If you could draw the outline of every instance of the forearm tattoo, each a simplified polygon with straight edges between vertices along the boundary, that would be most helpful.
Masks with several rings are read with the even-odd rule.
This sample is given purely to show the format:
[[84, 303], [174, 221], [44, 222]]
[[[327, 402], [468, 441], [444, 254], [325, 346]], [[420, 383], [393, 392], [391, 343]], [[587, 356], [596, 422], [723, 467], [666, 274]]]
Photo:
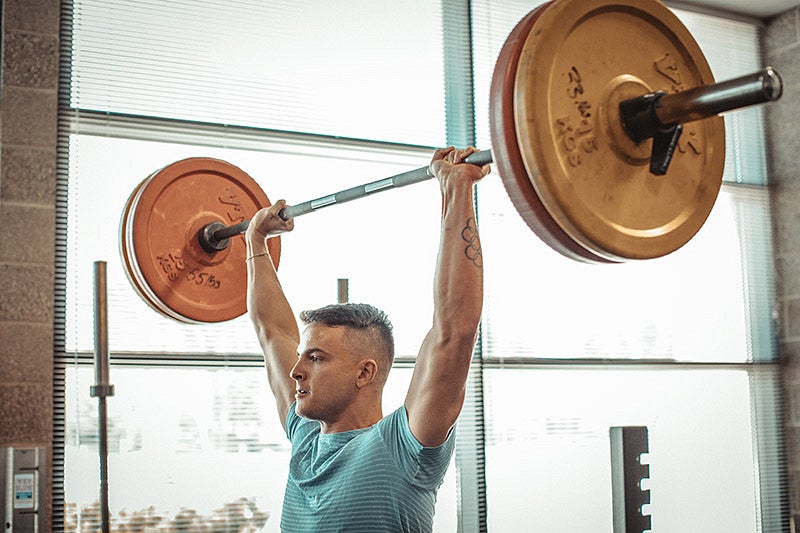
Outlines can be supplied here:
[[474, 217], [470, 217], [467, 221], [466, 226], [462, 229], [461, 234], [462, 239], [467, 243], [464, 252], [467, 258], [477, 267], [482, 269], [482, 252], [475, 219]]

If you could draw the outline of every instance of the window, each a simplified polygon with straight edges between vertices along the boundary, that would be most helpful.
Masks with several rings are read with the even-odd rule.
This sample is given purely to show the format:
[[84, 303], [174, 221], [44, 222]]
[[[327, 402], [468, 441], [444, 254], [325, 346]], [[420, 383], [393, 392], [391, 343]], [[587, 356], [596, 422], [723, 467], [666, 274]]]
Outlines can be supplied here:
[[440, 108], [443, 91], [441, 6], [420, 0], [385, 5], [363, 0], [353, 0], [343, 6], [319, 0], [247, 2], [219, 3], [203, 0], [162, 3], [131, 1], [74, 0], [71, 16], [74, 25], [70, 103], [73, 108], [110, 113], [236, 125], [411, 144], [437, 145], [444, 137], [444, 120]]
[[[92, 278], [91, 258], [108, 260], [110, 303], [109, 335], [111, 347], [125, 352], [174, 353], [256, 354], [261, 352], [247, 316], [225, 323], [194, 325], [178, 323], [152, 311], [132, 289], [119, 258], [120, 217], [129, 196], [136, 186], [154, 171], [171, 162], [198, 155], [223, 159], [251, 174], [273, 202], [284, 197], [291, 204], [313, 199], [348, 187], [426, 165], [430, 150], [407, 151], [326, 147], [324, 157], [315, 152], [315, 147], [271, 148], [267, 143], [258, 150], [224, 148], [151, 140], [159, 134], [153, 130], [149, 141], [107, 137], [91, 130], [95, 126], [83, 118], [81, 128], [91, 132], [70, 136], [72, 151], [80, 155], [72, 160], [72, 174], [81, 177], [80, 185], [70, 190], [69, 249], [75, 260], [69, 262], [67, 314], [67, 349], [85, 351], [92, 348], [92, 329], [78, 326], [92, 323]], [[367, 300], [384, 307], [397, 328], [397, 355], [414, 356], [429, 325], [431, 281], [418, 284], [417, 280], [431, 280], [438, 243], [437, 221], [441, 210], [437, 185], [430, 180], [343, 207], [324, 210], [297, 219], [292, 239], [283, 238], [279, 270], [282, 284], [297, 312], [336, 302], [337, 278], [349, 278], [351, 301]], [[408, 307], [406, 298], [419, 303]], [[386, 231], [397, 238], [383, 238]], [[414, 215], [409, 217], [409, 206], [413, 206]]]
[[[117, 393], [109, 399], [108, 434], [109, 464], [109, 506], [117, 528], [143, 521], [186, 528], [223, 523], [234, 530], [246, 525], [261, 531], [278, 531], [290, 451], [268, 388], [264, 369], [255, 365], [141, 365], [130, 362], [114, 365], [112, 377]], [[99, 471], [97, 449], [97, 404], [87, 393], [94, 380], [90, 366], [72, 364], [67, 370], [66, 417], [71, 422], [67, 425], [64, 481], [68, 491], [66, 514], [67, 526], [85, 531], [96, 521]], [[456, 528], [455, 503], [455, 468], [451, 467], [445, 479], [436, 514], [436, 530], [451, 531]], [[385, 393], [385, 412], [389, 413], [402, 404], [411, 373], [409, 368], [395, 368]]]
[[[130, 523], [247, 525], [262, 531], [278, 531], [288, 451], [266, 384], [258, 346], [247, 316], [221, 324], [183, 325], [152, 310], [132, 289], [119, 256], [120, 216], [131, 191], [153, 171], [185, 157], [204, 156], [226, 160], [252, 175], [273, 202], [284, 197], [291, 205], [428, 164], [432, 148], [474, 136], [477, 147], [490, 147], [487, 105], [495, 58], [513, 25], [535, 6], [518, 0], [348, 2], [346, 6], [314, 0], [225, 3], [197, 0], [170, 2], [74, 0], [62, 3], [64, 63], [61, 98], [57, 340], [56, 369], [64, 391], [55, 408], [65, 420], [55, 439], [56, 487], [63, 487], [63, 500], [54, 501], [55, 529], [87, 532], [97, 518], [96, 403], [90, 396], [92, 339], [92, 262], [108, 261], [109, 338], [116, 395], [109, 399], [111, 512], [117, 528]], [[786, 525], [771, 307], [773, 285], [766, 164], [760, 108], [726, 115], [727, 156], [724, 187], [706, 224], [686, 246], [663, 259], [609, 266], [585, 265], [566, 260], [537, 239], [518, 216], [495, 173], [478, 186], [479, 220], [485, 256], [486, 296], [482, 329], [455, 458], [437, 500], [436, 531], [529, 531], [533, 523], [545, 530], [584, 531], [611, 522], [608, 428], [613, 425], [649, 426], [653, 526], [658, 530], [680, 529], [689, 519], [705, 531], [769, 531]], [[430, 181], [297, 219], [295, 232], [282, 238], [280, 278], [296, 312], [336, 301], [337, 279], [350, 279], [350, 301], [368, 301], [386, 310], [395, 325], [398, 359], [385, 396], [385, 414], [401, 404], [418, 346], [429, 325], [440, 201], [436, 184]], [[704, 51], [718, 80], [760, 69], [757, 25], [676, 9]], [[712, 523], [702, 511], [711, 504], [722, 512]], [[455, 31], [448, 25], [469, 15], [472, 24]], [[472, 57], [471, 74], [461, 72], [461, 62]]]
[[[771, 307], [773, 288], [769, 208], [761, 108], [752, 108], [725, 115], [727, 153], [723, 189], [707, 222], [689, 243], [666, 258], [604, 267], [568, 261], [539, 241], [515, 212], [499, 180], [481, 185], [479, 196], [481, 230], [486, 260], [487, 292], [482, 334], [486, 444], [487, 527], [491, 531], [586, 531], [611, 522], [609, 432], [610, 426], [643, 425], [649, 428], [650, 506], [654, 531], [695, 530], [720, 532], [785, 530], [785, 496], [781, 491], [779, 411], [775, 404], [776, 368], [758, 363], [776, 362]], [[757, 25], [676, 9], [677, 14], [701, 45], [717, 80], [731, 79], [761, 69]], [[524, 2], [475, 1], [473, 5], [476, 101], [488, 101], [493, 63], [510, 30], [533, 7]], [[479, 146], [490, 142], [487, 106], [478, 106], [476, 118]], [[714, 503], [705, 483], [725, 478], [724, 502]], [[710, 522], [704, 513], [709, 508], [724, 509], [725, 518]]]
[[[109, 344], [113, 357], [111, 380], [118, 393], [108, 400], [111, 415], [110, 506], [120, 523], [146, 512], [165, 521], [211, 521], [246, 511], [254, 516], [269, 515], [265, 531], [278, 531], [288, 452], [279, 421], [274, 414], [255, 336], [246, 315], [225, 323], [197, 325], [182, 324], [153, 311], [133, 290], [118, 254], [119, 218], [131, 190], [154, 169], [199, 151], [194, 145], [112, 138], [84, 133], [72, 136], [74, 175], [83, 177], [79, 186], [70, 190], [69, 251], [65, 321], [67, 332], [66, 410], [65, 477], [67, 500], [81, 516], [92, 516], [97, 484], [87, 472], [97, 471], [96, 430], [96, 402], [88, 396], [92, 368], [83, 367], [92, 348], [92, 259], [108, 260]], [[297, 311], [336, 302], [337, 278], [350, 278], [350, 301], [369, 301], [387, 310], [397, 330], [397, 354], [400, 361], [414, 356], [429, 325], [432, 306], [429, 297], [438, 233], [429, 231], [437, 226], [441, 205], [433, 182], [414, 186], [429, 192], [419, 199], [408, 188], [353, 204], [348, 211], [332, 209], [298, 219], [292, 242], [283, 241], [280, 271], [283, 287]], [[287, 198], [320, 195], [365, 181], [363, 176], [390, 175], [425, 164], [417, 153], [337, 150], [338, 157], [321, 157], [308, 153], [261, 152], [203, 147], [201, 152], [252, 170], [265, 190], [280, 190]], [[452, 493], [440, 497], [436, 520], [455, 523], [454, 468], [447, 482]], [[397, 239], [384, 239], [381, 225], [351, 222], [395, 219]], [[386, 414], [402, 404], [406, 387], [393, 387], [387, 397]], [[319, 181], [293, 179], [298, 167]], [[401, 368], [390, 379], [408, 384]], [[147, 463], [147, 475], [131, 475]], [[420, 304], [409, 306], [405, 299], [410, 296]], [[412, 204], [416, 216], [407, 217]], [[226, 505], [240, 506], [224, 512]], [[81, 127], [91, 131], [90, 122]]]
[[[649, 452], [642, 461], [650, 465], [650, 478], [642, 483], [651, 491], [651, 503], [648, 507], [654, 531], [758, 531], [756, 508], [758, 485], [752, 473], [758, 469], [751, 449], [750, 386], [746, 372], [734, 370], [570, 369], [492, 369], [486, 373], [487, 422], [487, 484], [489, 488], [489, 530], [494, 531], [531, 531], [579, 531], [602, 530], [596, 524], [612, 524], [611, 462], [608, 443], [610, 426], [648, 426]], [[725, 509], [725, 513], [709, 513], [708, 508]], [[532, 404], [541, 409], [519, 409]], [[552, 501], [566, 502], [562, 505], [552, 505]]]
[[[56, 440], [56, 463], [63, 467], [63, 501], [54, 502], [65, 529], [86, 531], [97, 519], [96, 407], [87, 390], [91, 380], [92, 322], [92, 262], [108, 261], [109, 335], [115, 396], [110, 399], [110, 507], [116, 528], [135, 523], [206, 524], [222, 520], [278, 532], [287, 454], [284, 437], [271, 407], [256, 339], [246, 316], [223, 324], [187, 325], [168, 319], [148, 307], [128, 282], [119, 253], [120, 217], [129, 195], [149, 174], [171, 162], [194, 156], [217, 157], [240, 167], [253, 177], [273, 201], [283, 197], [295, 204], [361, 183], [427, 165], [432, 145], [444, 144], [444, 115], [437, 110], [443, 97], [441, 8], [425, 2], [388, 6], [365, 2], [342, 11], [323, 2], [235, 4], [222, 11], [215, 2], [154, 3], [77, 1], [64, 5], [64, 56], [72, 59], [62, 78], [62, 190], [60, 272], [63, 285], [58, 312], [62, 347], [57, 370], [65, 389], [58, 406], [66, 422]], [[296, 235], [306, 236], [283, 244], [280, 279], [297, 312], [336, 301], [337, 278], [350, 278], [350, 301], [369, 301], [388, 311], [395, 325], [399, 365], [387, 386], [386, 413], [401, 405], [410, 373], [402, 361], [412, 359], [428, 327], [431, 311], [430, 294], [440, 208], [437, 185], [431, 182], [352, 204], [347, 211], [333, 209], [298, 220]], [[456, 522], [456, 467], [452, 467], [437, 502], [437, 528], [454, 529]]]

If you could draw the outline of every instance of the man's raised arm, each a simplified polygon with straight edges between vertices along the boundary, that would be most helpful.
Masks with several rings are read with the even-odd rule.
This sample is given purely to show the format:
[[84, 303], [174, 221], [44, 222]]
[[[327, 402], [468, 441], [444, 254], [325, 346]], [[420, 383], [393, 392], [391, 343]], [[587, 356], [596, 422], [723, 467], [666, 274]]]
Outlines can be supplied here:
[[435, 151], [429, 170], [439, 179], [442, 196], [441, 236], [434, 282], [434, 307], [433, 324], [420, 349], [405, 404], [408, 414], [411, 431], [420, 443], [426, 446], [437, 446], [443, 443], [461, 411], [465, 397], [466, 383], [482, 310], [483, 298], [483, 279], [482, 254], [474, 208], [474, 184], [489, 172], [488, 165], [483, 168], [461, 162], [477, 149], [456, 150], [451, 147]]
[[290, 377], [290, 372], [297, 360], [297, 349], [299, 342], [299, 332], [296, 320], [279, 282], [266, 243], [267, 238], [293, 229], [293, 220], [284, 221], [277, 215], [286, 204], [282, 200], [269, 207], [261, 210], [252, 218], [245, 235], [247, 247], [247, 271], [248, 275], [247, 302], [248, 311], [264, 354], [269, 383], [275, 398], [281, 422], [284, 426], [288, 410], [294, 401], [295, 389], [295, 381]]

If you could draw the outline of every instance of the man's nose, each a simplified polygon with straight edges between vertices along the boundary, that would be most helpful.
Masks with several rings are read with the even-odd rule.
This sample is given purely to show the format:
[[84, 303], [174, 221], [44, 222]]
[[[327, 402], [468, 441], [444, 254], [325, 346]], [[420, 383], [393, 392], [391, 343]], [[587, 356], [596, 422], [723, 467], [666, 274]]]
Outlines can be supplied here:
[[303, 380], [303, 375], [301, 367], [301, 362], [299, 359], [290, 371], [290, 375], [292, 379], [299, 381]]

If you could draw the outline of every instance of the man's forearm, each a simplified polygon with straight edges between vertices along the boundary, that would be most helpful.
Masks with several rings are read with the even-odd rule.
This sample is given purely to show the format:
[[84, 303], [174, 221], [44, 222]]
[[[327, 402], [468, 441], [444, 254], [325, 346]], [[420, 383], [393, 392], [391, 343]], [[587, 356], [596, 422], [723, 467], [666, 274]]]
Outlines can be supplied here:
[[277, 277], [265, 239], [259, 238], [247, 238], [247, 265], [248, 281], [247, 304], [249, 314], [258, 334], [259, 340], [263, 347], [276, 335], [288, 336], [299, 340], [299, 333], [294, 315]]
[[436, 272], [434, 302], [435, 318], [446, 325], [451, 334], [474, 335], [480, 320], [483, 300], [483, 258], [473, 200], [473, 184], [461, 181], [443, 186], [443, 212], [441, 229], [442, 233]]

